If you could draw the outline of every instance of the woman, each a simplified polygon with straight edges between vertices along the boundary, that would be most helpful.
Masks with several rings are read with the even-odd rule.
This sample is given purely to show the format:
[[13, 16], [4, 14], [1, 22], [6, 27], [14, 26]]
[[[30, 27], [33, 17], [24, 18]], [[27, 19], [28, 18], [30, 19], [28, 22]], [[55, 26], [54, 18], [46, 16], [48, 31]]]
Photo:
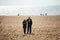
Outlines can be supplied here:
[[23, 21], [23, 31], [25, 35], [26, 33], [26, 27], [27, 23], [25, 19]]

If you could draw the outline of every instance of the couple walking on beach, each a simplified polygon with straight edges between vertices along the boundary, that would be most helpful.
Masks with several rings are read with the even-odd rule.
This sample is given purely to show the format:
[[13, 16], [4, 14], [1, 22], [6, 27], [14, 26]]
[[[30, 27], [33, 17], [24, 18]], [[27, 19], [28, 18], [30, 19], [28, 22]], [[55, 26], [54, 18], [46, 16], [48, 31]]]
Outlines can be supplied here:
[[25, 20], [24, 18], [23, 23], [23, 30], [24, 34], [26, 34], [26, 30], [27, 30], [27, 34], [31, 34], [32, 28], [32, 20], [29, 16], [28, 19]]

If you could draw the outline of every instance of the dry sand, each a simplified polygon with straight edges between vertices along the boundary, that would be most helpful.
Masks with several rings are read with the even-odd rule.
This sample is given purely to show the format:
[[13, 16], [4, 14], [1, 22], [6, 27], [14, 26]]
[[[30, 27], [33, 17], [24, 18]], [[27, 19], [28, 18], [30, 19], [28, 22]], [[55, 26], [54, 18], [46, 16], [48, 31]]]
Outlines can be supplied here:
[[32, 30], [32, 34], [31, 35], [29, 34], [24, 35], [23, 32], [22, 26], [22, 22], [23, 20], [28, 18], [28, 16], [0, 16], [0, 40], [60, 40], [60, 16], [30, 16], [33, 21]]

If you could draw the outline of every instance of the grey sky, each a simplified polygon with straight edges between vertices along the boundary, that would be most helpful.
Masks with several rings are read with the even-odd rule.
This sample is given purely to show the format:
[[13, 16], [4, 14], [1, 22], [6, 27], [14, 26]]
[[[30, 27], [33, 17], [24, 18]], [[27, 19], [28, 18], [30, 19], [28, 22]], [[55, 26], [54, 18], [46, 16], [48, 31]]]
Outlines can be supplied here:
[[[44, 13], [43, 10], [46, 11], [47, 13], [52, 14], [52, 13], [54, 14], [54, 13], [60, 14], [60, 12], [58, 10], [60, 10], [60, 0], [0, 0], [0, 15], [16, 15], [16, 14], [21, 13], [22, 16], [24, 13], [25, 15], [39, 15], [40, 13]], [[59, 6], [59, 8], [58, 7], [56, 9], [55, 6]], [[47, 11], [45, 9], [47, 8], [47, 10], [49, 10], [49, 11]], [[52, 9], [53, 8], [53, 12], [51, 11]], [[47, 8], [48, 6], [49, 8]], [[52, 6], [50, 7], [50, 6]], [[51, 8], [51, 7], [53, 7]], [[45, 7], [46, 7], [46, 8]], [[56, 10], [57, 9], [57, 10]]]
[[21, 5], [19, 6], [24, 5], [31, 5], [42, 6], [55, 5], [60, 5], [60, 0], [0, 0], [0, 5]]

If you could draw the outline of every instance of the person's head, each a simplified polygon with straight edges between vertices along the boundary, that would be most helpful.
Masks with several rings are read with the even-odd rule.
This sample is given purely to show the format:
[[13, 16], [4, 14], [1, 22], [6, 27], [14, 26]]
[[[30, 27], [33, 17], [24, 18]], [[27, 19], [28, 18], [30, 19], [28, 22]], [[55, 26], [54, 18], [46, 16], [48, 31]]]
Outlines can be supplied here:
[[30, 19], [30, 17], [27, 18]]
[[26, 21], [26, 19], [23, 20]]

